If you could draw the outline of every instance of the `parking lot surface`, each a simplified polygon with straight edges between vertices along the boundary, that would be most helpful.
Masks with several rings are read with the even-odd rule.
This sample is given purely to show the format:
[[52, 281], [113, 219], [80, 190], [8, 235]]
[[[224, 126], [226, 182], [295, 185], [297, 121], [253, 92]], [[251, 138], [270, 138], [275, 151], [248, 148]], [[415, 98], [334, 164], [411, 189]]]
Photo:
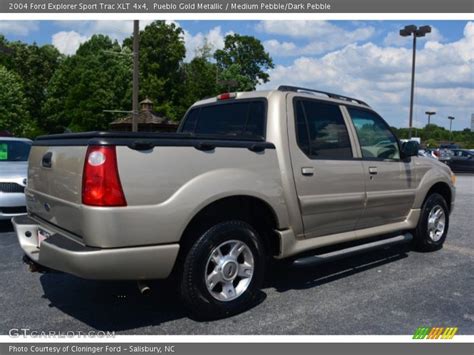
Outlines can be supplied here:
[[118, 334], [380, 334], [412, 334], [418, 326], [459, 327], [458, 334], [474, 334], [474, 309], [472, 299], [474, 291], [474, 175], [458, 176], [456, 206], [451, 218], [450, 230], [444, 248], [434, 253], [418, 253], [403, 247], [381, 250], [324, 265], [296, 269], [280, 263], [270, 273], [259, 304], [247, 312], [227, 319], [209, 322], [201, 322], [189, 319], [174, 291], [161, 282], [152, 283], [152, 293], [148, 296], [141, 296], [134, 282], [101, 282], [84, 280], [61, 273], [30, 273], [21, 260], [22, 254], [9, 222], [0, 224], [0, 334], [8, 334], [11, 328], [25, 328], [39, 332], [59, 331], [64, 332], [114, 331]]

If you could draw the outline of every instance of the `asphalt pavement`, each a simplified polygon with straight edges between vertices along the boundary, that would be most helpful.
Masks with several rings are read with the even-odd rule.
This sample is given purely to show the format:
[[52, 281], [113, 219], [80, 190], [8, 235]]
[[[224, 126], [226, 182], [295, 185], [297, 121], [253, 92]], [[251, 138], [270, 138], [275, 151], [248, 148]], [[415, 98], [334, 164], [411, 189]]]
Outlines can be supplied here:
[[62, 331], [88, 332], [93, 331], [109, 331], [118, 334], [297, 334], [412, 334], [418, 326], [459, 327], [458, 334], [474, 334], [474, 175], [458, 176], [456, 205], [451, 217], [450, 231], [443, 249], [432, 253], [417, 253], [405, 247], [395, 247], [387, 250], [377, 251], [324, 265], [296, 269], [279, 263], [270, 273], [259, 304], [245, 313], [226, 319], [209, 322], [199, 322], [188, 317], [175, 292], [162, 282], [153, 283], [150, 296], [141, 296], [134, 282], [103, 282], [83, 280], [70, 275], [58, 273], [30, 273], [22, 262], [22, 253], [9, 222], [0, 224], [0, 334], [8, 334], [11, 328], [27, 328], [36, 332]]

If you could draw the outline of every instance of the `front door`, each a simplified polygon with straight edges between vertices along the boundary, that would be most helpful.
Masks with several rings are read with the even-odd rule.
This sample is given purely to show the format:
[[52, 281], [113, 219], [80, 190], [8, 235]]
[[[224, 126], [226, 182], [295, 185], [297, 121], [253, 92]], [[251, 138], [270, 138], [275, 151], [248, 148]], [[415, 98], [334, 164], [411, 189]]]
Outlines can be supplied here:
[[400, 147], [396, 138], [385, 121], [373, 111], [352, 107], [347, 108], [358, 137], [362, 158], [366, 185], [367, 201], [365, 212], [357, 224], [357, 229], [361, 229], [398, 222], [405, 220], [413, 205], [415, 197], [415, 176], [411, 160], [402, 160], [400, 156]]
[[342, 114], [341, 107], [337, 104], [310, 98], [296, 97], [289, 95], [287, 105], [294, 108], [288, 115], [288, 119], [290, 151], [294, 177], [303, 221], [305, 237], [309, 238], [350, 231], [354, 229], [357, 221], [363, 212], [365, 199], [364, 174], [362, 161], [354, 158], [355, 144], [347, 128], [348, 123]]

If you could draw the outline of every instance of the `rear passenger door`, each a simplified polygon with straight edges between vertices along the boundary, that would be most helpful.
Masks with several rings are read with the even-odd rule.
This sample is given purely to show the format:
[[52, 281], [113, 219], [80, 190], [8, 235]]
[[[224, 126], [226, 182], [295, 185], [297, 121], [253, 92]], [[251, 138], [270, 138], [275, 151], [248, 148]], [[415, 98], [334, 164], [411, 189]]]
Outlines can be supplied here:
[[357, 107], [347, 107], [357, 135], [362, 157], [366, 185], [367, 201], [365, 212], [357, 224], [357, 229], [361, 229], [398, 222], [405, 220], [413, 205], [415, 196], [415, 175], [412, 164], [411, 159], [401, 160], [398, 140], [392, 132], [386, 122], [373, 111]]
[[305, 237], [309, 238], [350, 231], [354, 229], [357, 221], [363, 212], [365, 196], [364, 177], [362, 162], [354, 157], [355, 147], [354, 140], [347, 128], [348, 123], [342, 114], [341, 107], [336, 103], [309, 98], [296, 96], [289, 94], [287, 100], [287, 106], [294, 109], [288, 111], [288, 135], [293, 172], [303, 222]]

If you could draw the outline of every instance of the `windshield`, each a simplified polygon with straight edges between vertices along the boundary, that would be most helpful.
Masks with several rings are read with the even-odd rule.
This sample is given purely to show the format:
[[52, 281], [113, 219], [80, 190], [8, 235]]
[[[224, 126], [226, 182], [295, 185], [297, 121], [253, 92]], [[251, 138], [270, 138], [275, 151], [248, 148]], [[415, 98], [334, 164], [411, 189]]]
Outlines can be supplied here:
[[28, 157], [31, 147], [31, 143], [24, 141], [20, 141], [0, 140], [0, 162], [9, 161], [7, 162], [20, 161], [27, 161]]

